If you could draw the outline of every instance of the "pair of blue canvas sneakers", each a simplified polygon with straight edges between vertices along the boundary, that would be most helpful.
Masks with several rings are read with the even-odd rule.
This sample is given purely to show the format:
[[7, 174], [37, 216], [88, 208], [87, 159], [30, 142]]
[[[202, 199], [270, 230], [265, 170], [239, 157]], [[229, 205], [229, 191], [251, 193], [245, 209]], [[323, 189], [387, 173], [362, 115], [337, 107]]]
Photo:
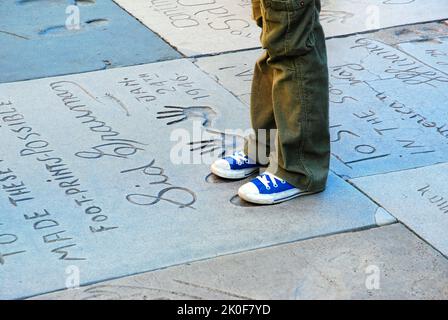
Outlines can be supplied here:
[[[295, 187], [284, 180], [271, 173], [266, 171], [249, 182], [241, 186], [238, 191], [239, 196], [246, 201], [257, 204], [276, 204], [308, 193]], [[237, 151], [232, 155], [216, 160], [211, 166], [211, 171], [218, 176], [227, 179], [244, 179], [260, 169], [261, 165], [252, 160], [242, 151]]]

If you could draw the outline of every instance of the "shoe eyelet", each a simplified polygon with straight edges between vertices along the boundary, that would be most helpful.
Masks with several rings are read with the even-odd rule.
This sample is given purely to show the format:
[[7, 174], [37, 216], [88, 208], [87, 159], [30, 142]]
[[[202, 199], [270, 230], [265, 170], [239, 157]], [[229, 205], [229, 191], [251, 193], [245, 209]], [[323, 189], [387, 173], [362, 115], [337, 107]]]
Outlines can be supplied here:
[[286, 184], [286, 181], [284, 180], [281, 181], [282, 184]]
[[278, 187], [278, 184], [275, 184], [273, 185], [275, 189], [276, 188]]
[[271, 188], [270, 187], [266, 187], [266, 190], [270, 190]]

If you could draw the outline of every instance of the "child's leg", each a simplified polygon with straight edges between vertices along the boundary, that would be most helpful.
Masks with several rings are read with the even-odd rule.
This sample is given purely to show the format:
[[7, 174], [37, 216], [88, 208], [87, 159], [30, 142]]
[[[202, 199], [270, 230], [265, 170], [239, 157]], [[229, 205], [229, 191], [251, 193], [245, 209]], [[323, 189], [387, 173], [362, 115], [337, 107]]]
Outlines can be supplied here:
[[276, 132], [271, 129], [276, 129], [275, 117], [274, 116], [272, 91], [273, 81], [273, 69], [268, 66], [267, 61], [269, 57], [266, 51], [264, 54], [257, 60], [254, 70], [254, 74], [252, 83], [250, 112], [252, 128], [255, 130], [255, 136], [251, 136], [247, 137], [245, 148], [245, 153], [249, 155], [251, 159], [255, 160], [259, 163], [266, 165], [269, 160], [268, 158], [271, 151], [270, 141], [275, 141], [275, 136], [271, 138], [270, 134]]
[[[251, 136], [247, 137], [244, 150], [246, 154], [250, 155], [250, 158], [262, 164], [266, 164], [271, 150], [270, 142], [276, 138], [270, 136], [271, 130], [276, 128], [273, 106], [272, 88], [273, 84], [273, 70], [267, 63], [269, 56], [266, 50], [255, 64], [251, 91], [250, 110], [252, 127], [255, 131], [255, 136]], [[253, 18], [259, 27], [263, 28], [263, 20], [260, 0], [252, 0]], [[264, 134], [259, 132], [264, 129]], [[263, 155], [261, 150], [266, 151]]]
[[[323, 31], [319, 21], [320, 0], [261, 0], [261, 10], [263, 26], [262, 43], [270, 57], [265, 63], [272, 71], [265, 71], [260, 77], [267, 76], [266, 82], [274, 82], [271, 88], [259, 86], [253, 93], [253, 104], [256, 108], [260, 106], [272, 106], [278, 131], [277, 146], [277, 157], [273, 157], [268, 171], [285, 180], [298, 188], [308, 191], [324, 190], [328, 174], [330, 153], [329, 116], [329, 91], [327, 61], [325, 39]], [[254, 109], [253, 118], [260, 118], [255, 120], [255, 125], [259, 121], [264, 122], [264, 118], [269, 118], [270, 110], [264, 112]], [[267, 75], [272, 74], [272, 80]], [[272, 100], [270, 94], [272, 88]]]

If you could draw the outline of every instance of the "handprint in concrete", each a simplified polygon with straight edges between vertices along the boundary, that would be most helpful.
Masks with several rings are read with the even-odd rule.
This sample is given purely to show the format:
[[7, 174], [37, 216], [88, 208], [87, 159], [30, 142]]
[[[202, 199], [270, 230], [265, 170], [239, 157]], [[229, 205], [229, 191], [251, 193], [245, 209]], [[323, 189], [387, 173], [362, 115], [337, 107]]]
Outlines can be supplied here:
[[217, 112], [215, 112], [213, 108], [208, 106], [190, 106], [186, 107], [178, 106], [164, 106], [165, 110], [157, 113], [158, 114], [157, 119], [168, 119], [167, 125], [171, 125], [192, 119], [200, 119], [203, 126], [207, 128], [212, 127], [212, 123], [217, 116]]
[[224, 155], [232, 153], [242, 146], [244, 142], [244, 137], [240, 135], [227, 132], [223, 132], [217, 131], [207, 130], [207, 138], [199, 141], [192, 141], [188, 143], [191, 152], [200, 152], [201, 155], [218, 153], [218, 157], [223, 157]]

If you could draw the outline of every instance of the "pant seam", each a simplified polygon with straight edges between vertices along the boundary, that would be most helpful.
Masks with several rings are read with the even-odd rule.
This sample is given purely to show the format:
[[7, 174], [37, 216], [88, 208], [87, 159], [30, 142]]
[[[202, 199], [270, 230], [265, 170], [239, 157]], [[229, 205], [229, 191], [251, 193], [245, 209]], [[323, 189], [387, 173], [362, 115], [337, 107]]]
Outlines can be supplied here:
[[[304, 109], [304, 119], [301, 121], [305, 123], [301, 125], [301, 136], [299, 150], [299, 159], [309, 177], [309, 181], [307, 185], [306, 189], [309, 190], [314, 178], [313, 174], [308, 169], [306, 165], [305, 161], [303, 157], [303, 151], [304, 145], [306, 141], [308, 126], [308, 101], [309, 99], [303, 87], [303, 74], [300, 62], [298, 64], [296, 60], [293, 60], [293, 63], [296, 70], [296, 75], [299, 85], [300, 94], [303, 98], [302, 105]], [[301, 59], [300, 57], [297, 59]]]
[[285, 36], [284, 49], [284, 55], [287, 55], [288, 51], [289, 43], [289, 39], [291, 27], [291, 13], [288, 2], [285, 4], [287, 11], [287, 18], [288, 16], [287, 23], [287, 28]]
[[[253, 140], [256, 140], [252, 142], [250, 136], [245, 137], [244, 151], [248, 156], [249, 154], [250, 144], [255, 142], [256, 153], [255, 154], [256, 158], [258, 155], [257, 147], [258, 145], [258, 138], [256, 132], [257, 129], [254, 123], [253, 115], [254, 113], [254, 104], [253, 100], [254, 95], [254, 91], [258, 90], [260, 81], [261, 81], [261, 77], [259, 75], [257, 78], [252, 80], [251, 92], [250, 107], [250, 123], [251, 127], [255, 130], [254, 135], [255, 135]], [[256, 74], [256, 70], [259, 66], [259, 65], [258, 61], [264, 56], [261, 56], [256, 63], [254, 67], [254, 75]]]

